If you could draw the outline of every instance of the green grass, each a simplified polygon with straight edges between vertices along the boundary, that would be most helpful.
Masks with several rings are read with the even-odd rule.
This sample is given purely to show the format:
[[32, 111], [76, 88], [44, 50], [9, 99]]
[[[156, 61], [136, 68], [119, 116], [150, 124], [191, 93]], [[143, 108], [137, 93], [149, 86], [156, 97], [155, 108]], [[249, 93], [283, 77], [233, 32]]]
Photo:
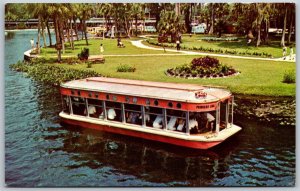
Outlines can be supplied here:
[[[188, 63], [197, 56], [167, 56], [145, 57], [125, 57], [106, 57], [105, 64], [95, 64], [92, 68], [87, 69], [85, 64], [70, 65], [66, 64], [58, 64], [63, 67], [78, 69], [93, 70], [102, 74], [108, 77], [123, 78], [143, 80], [151, 81], [172, 82], [187, 83], [204, 85], [221, 86], [226, 87], [234, 93], [249, 95], [281, 96], [296, 96], [296, 84], [287, 84], [282, 82], [285, 71], [297, 69], [295, 63], [287, 62], [264, 61], [228, 58], [219, 58], [221, 63], [233, 66], [237, 70], [242, 73], [233, 77], [214, 79], [185, 79], [170, 77], [166, 76], [164, 72], [169, 68]], [[117, 68], [120, 64], [124, 64], [135, 67], [136, 71], [132, 73], [117, 72]]]
[[[181, 47], [185, 46], [191, 48], [195, 47], [212, 48], [212, 49], [235, 50], [239, 52], [243, 52], [245, 51], [262, 53], [264, 52], [270, 54], [275, 58], [280, 57], [282, 57], [282, 49], [280, 46], [280, 41], [276, 40], [274, 40], [270, 41], [269, 45], [262, 45], [256, 48], [254, 42], [251, 46], [247, 46], [245, 38], [239, 38], [239, 41], [227, 42], [215, 42], [209, 41], [211, 42], [201, 40], [202, 37], [207, 37], [207, 35], [200, 35], [196, 34], [198, 35], [192, 35], [192, 37], [183, 34]], [[157, 42], [157, 38], [153, 38], [154, 41]], [[149, 43], [145, 42], [143, 42], [147, 45], [149, 45]], [[293, 45], [294, 49], [294, 53], [295, 51], [295, 45]], [[289, 49], [288, 52], [289, 54]]]
[[[130, 40], [136, 40], [139, 38], [133, 38], [131, 39], [122, 39], [122, 41], [125, 46], [125, 48], [118, 48], [117, 45], [117, 40], [115, 39], [106, 39], [102, 40], [98, 39], [91, 39], [87, 42], [89, 42], [89, 46], [86, 45], [84, 40], [76, 41], [75, 42], [75, 50], [72, 50], [69, 45], [69, 43], [66, 43], [66, 49], [65, 54], [62, 55], [64, 56], [73, 56], [77, 57], [77, 54], [81, 52], [81, 51], [84, 47], [88, 47], [90, 50], [90, 55], [100, 55], [100, 44], [103, 44], [104, 50], [104, 55], [114, 55], [145, 54], [168, 54], [168, 52], [164, 53], [164, 51], [156, 50], [143, 49], [139, 48], [136, 47], [131, 44]], [[57, 53], [56, 49], [47, 47], [48, 48], [42, 48], [41, 51], [41, 56], [46, 57], [55, 57]]]

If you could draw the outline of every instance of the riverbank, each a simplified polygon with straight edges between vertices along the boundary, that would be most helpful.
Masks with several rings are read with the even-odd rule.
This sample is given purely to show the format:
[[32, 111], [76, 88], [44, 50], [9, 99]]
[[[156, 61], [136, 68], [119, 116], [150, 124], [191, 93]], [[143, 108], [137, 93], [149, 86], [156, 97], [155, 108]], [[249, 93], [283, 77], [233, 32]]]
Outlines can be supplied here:
[[[235, 110], [234, 108], [235, 115], [239, 116], [238, 115], [264, 123], [272, 124], [275, 126], [295, 126], [296, 116], [296, 102], [295, 97], [291, 96], [280, 97], [268, 96], [248, 96], [237, 94], [235, 97]], [[59, 86], [61, 83], [72, 80], [85, 78], [93, 76], [103, 76], [103, 74], [97, 72], [90, 68], [87, 68], [87, 65], [83, 65], [86, 67], [80, 69], [64, 67], [59, 64], [52, 65], [46, 64], [45, 66], [45, 60], [42, 59], [38, 60], [34, 60], [30, 62], [19, 62], [9, 66], [12, 70], [20, 72], [25, 72], [27, 76], [33, 78], [33, 79], [50, 85]]]

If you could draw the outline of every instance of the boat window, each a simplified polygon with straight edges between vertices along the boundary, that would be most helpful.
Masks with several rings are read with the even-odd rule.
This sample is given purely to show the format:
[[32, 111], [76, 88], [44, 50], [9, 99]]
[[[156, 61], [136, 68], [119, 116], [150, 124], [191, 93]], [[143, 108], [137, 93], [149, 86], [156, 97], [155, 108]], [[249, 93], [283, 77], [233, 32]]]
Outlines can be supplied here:
[[97, 118], [102, 119], [104, 119], [103, 108], [103, 104], [101, 100], [92, 99], [88, 99], [88, 111], [89, 117]]
[[126, 122], [128, 123], [142, 125], [142, 121], [141, 106], [132, 104], [124, 104], [125, 110], [125, 114]]
[[86, 105], [85, 98], [77, 97], [71, 97], [72, 108], [73, 114], [78, 115], [86, 116], [87, 114], [88, 113], [84, 111], [86, 111]]
[[106, 101], [106, 105], [107, 117], [108, 120], [122, 122], [121, 107], [121, 103], [109, 101]]
[[176, 106], [179, 110], [181, 107], [181, 103], [177, 103]]
[[216, 127], [216, 112], [214, 111], [210, 111], [212, 112], [190, 112], [189, 119], [189, 124], [190, 134], [195, 134], [208, 132], [215, 131]]
[[181, 111], [177, 110], [167, 109], [167, 130], [169, 130], [181, 132], [185, 133], [186, 131], [185, 125], [186, 119], [186, 113], [185, 111]]
[[62, 103], [63, 111], [66, 113], [70, 114], [70, 101], [68, 96], [62, 96]]
[[163, 116], [163, 109], [161, 108], [145, 106], [145, 116], [146, 126], [151, 127], [158, 128], [162, 128], [164, 124]]

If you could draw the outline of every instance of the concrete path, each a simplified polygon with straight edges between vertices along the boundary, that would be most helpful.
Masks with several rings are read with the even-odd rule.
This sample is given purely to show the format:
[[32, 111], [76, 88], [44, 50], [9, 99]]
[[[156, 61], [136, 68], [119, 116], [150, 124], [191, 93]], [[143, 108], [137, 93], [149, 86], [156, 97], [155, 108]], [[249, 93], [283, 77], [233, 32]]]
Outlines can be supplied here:
[[[193, 55], [210, 56], [221, 57], [230, 58], [234, 58], [247, 59], [256, 60], [275, 61], [281, 61], [292, 62], [296, 62], [296, 56], [295, 53], [292, 57], [292, 59], [290, 59], [290, 56], [288, 56], [284, 58], [268, 58], [252, 57], [240, 56], [230, 55], [218, 54], [210, 53], [198, 52], [181, 50], [179, 51], [172, 49], [166, 48], [164, 49], [166, 50], [164, 51], [182, 53], [177, 55]], [[146, 49], [163, 51], [164, 50], [163, 48], [151, 47], [143, 44], [143, 43], [141, 42], [145, 40], [137, 40], [135, 41], [131, 41], [132, 45], [137, 47]], [[147, 36], [140, 36], [145, 38]], [[164, 54], [166, 56], [170, 54]]]

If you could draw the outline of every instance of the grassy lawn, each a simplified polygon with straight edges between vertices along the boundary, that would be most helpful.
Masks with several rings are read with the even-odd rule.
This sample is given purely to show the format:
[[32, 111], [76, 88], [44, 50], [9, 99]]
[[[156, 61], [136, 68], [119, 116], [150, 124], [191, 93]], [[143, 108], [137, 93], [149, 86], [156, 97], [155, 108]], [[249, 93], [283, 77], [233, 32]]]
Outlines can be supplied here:
[[[155, 50], [141, 49], [136, 47], [131, 44], [130, 40], [136, 40], [140, 38], [133, 38], [129, 40], [127, 39], [122, 39], [122, 41], [125, 46], [125, 48], [118, 48], [117, 45], [117, 40], [115, 39], [91, 39], [87, 42], [89, 42], [89, 46], [86, 46], [85, 42], [84, 40], [76, 41], [75, 42], [75, 50], [72, 50], [69, 45], [69, 43], [66, 43], [66, 50], [64, 56], [68, 56], [73, 55], [76, 57], [78, 53], [82, 52], [81, 51], [84, 47], [88, 47], [90, 51], [90, 55], [100, 55], [100, 44], [103, 44], [104, 50], [104, 55], [119, 55], [140, 54], [161, 54], [165, 52], [163, 51]], [[47, 57], [56, 56], [57, 52], [55, 48], [51, 48], [47, 47], [49, 48], [42, 48], [41, 51], [41, 56]], [[168, 52], [164, 53], [168, 55]]]
[[[205, 85], [222, 86], [228, 88], [234, 93], [250, 95], [282, 96], [296, 96], [296, 84], [288, 84], [282, 83], [284, 72], [297, 69], [295, 63], [285, 62], [263, 61], [257, 61], [243, 59], [223, 58], [218, 58], [222, 63], [230, 65], [242, 73], [233, 77], [214, 79], [184, 79], [165, 76], [164, 72], [169, 68], [172, 68], [179, 65], [190, 62], [190, 61], [197, 56], [168, 56], [146, 57], [106, 57], [105, 64], [96, 64], [88, 69], [86, 64], [69, 65], [67, 64], [58, 64], [63, 67], [79, 69], [94, 70], [108, 77], [124, 78], [133, 79], [153, 81], [171, 82], [188, 83]], [[136, 71], [133, 73], [125, 73], [117, 72], [117, 67], [121, 64], [125, 64], [136, 67]]]
[[[187, 47], [191, 48], [196, 47], [210, 48], [214, 49], [231, 50], [235, 50], [239, 52], [249, 51], [250, 52], [266, 53], [271, 54], [275, 58], [282, 57], [282, 49], [280, 46], [280, 41], [272, 40], [269, 45], [262, 45], [256, 48], [254, 44], [250, 45], [252, 46], [247, 46], [245, 38], [239, 38], [239, 41], [225, 42], [214, 42], [210, 41], [210, 42], [202, 40], [200, 39], [203, 37], [211, 37], [206, 35], [196, 34], [191, 37], [187, 35], [183, 35], [181, 47]], [[155, 42], [157, 42], [157, 38], [155, 38], [151, 39]], [[151, 45], [149, 43], [145, 42], [143, 42], [147, 45]], [[295, 49], [295, 45], [291, 45], [294, 47], [294, 52], [296, 52]], [[289, 47], [288, 49], [288, 55], [289, 53]], [[240, 55], [238, 56], [242, 56], [244, 55]]]

